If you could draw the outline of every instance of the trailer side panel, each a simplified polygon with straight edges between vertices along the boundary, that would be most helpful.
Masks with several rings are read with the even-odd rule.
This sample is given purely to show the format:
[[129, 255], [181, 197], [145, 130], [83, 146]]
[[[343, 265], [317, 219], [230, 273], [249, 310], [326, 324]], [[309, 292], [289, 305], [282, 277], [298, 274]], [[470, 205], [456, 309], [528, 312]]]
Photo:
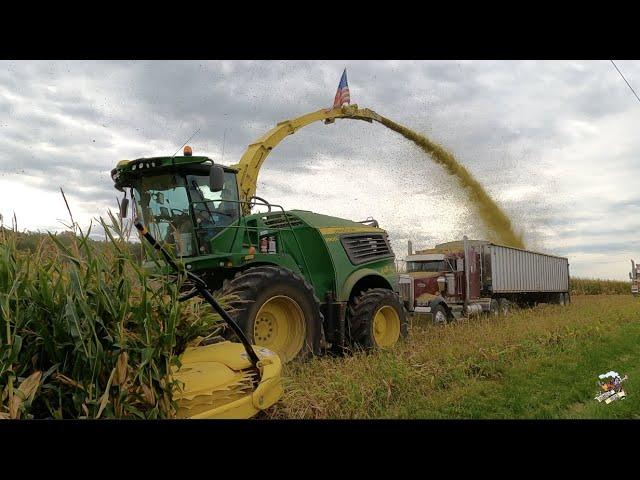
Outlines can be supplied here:
[[491, 264], [492, 286], [493, 293], [545, 292], [565, 292], [569, 291], [568, 278], [568, 258], [560, 257], [491, 244], [486, 247], [491, 250]]

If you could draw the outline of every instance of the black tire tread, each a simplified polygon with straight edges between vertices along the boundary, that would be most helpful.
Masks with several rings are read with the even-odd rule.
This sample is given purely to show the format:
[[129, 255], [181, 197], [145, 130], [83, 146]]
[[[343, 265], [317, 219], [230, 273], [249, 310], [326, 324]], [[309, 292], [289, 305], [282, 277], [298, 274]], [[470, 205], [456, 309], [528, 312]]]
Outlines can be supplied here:
[[347, 330], [347, 335], [351, 343], [355, 346], [369, 350], [374, 348], [373, 340], [369, 334], [370, 325], [369, 324], [372, 320], [374, 311], [381, 301], [387, 297], [392, 298], [397, 305], [400, 317], [400, 339], [406, 338], [408, 334], [408, 323], [405, 310], [402, 304], [396, 297], [395, 293], [391, 290], [383, 288], [374, 288], [363, 291], [349, 303], [349, 311], [350, 315]]
[[440, 304], [437, 304], [439, 305], [434, 306], [431, 313], [432, 317], [432, 321], [434, 325], [440, 325], [435, 321], [436, 315], [436, 310], [440, 310], [444, 313], [445, 317], [446, 320], [445, 320], [444, 324], [450, 323], [452, 320], [451, 316], [445, 307]]
[[[222, 295], [229, 296], [229, 313], [253, 343], [253, 336], [248, 327], [248, 319], [243, 316], [243, 312], [258, 296], [260, 290], [266, 284], [275, 284], [284, 280], [293, 281], [299, 284], [313, 300], [314, 309], [318, 316], [319, 322], [318, 332], [322, 332], [322, 314], [320, 310], [320, 302], [313, 287], [300, 275], [286, 268], [274, 265], [260, 265], [237, 272], [233, 278], [224, 280], [221, 290]], [[319, 338], [314, 340], [310, 353], [319, 354]]]

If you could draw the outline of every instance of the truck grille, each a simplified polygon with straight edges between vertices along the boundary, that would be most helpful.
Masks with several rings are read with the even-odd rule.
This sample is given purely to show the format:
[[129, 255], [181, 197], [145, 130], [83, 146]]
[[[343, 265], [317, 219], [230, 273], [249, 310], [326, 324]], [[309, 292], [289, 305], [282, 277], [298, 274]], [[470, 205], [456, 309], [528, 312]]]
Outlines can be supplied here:
[[288, 214], [285, 216], [282, 212], [277, 214], [267, 216], [263, 223], [267, 227], [276, 229], [283, 228], [288, 228], [289, 226], [294, 227], [298, 226], [303, 225], [302, 221], [298, 217]]
[[400, 275], [398, 279], [398, 283], [399, 293], [402, 300], [405, 304], [409, 310], [413, 310], [413, 303], [414, 305], [413, 296], [413, 281], [410, 276]]
[[350, 234], [341, 236], [340, 240], [352, 264], [356, 265], [393, 256], [393, 253], [386, 237], [386, 235], [374, 233], [365, 233], [363, 234]]

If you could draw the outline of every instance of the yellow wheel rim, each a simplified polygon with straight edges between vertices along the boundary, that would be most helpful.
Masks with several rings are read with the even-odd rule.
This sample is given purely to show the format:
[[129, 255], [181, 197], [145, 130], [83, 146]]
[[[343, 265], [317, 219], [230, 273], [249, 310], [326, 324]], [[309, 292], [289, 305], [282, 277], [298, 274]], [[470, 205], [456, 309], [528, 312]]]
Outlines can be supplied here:
[[257, 313], [254, 321], [253, 336], [255, 345], [263, 346], [277, 353], [283, 362], [287, 362], [294, 358], [302, 349], [306, 336], [306, 325], [302, 310], [296, 301], [286, 296], [274, 296], [262, 305]]
[[374, 314], [373, 331], [374, 340], [378, 346], [384, 348], [392, 346], [397, 342], [400, 335], [400, 320], [397, 310], [390, 306], [383, 306]]

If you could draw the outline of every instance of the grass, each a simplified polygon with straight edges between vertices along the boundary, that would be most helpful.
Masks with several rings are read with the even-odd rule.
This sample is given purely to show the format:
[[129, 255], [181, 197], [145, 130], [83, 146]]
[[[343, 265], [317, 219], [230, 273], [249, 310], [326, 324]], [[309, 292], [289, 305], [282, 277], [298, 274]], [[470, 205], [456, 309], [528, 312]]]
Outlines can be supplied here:
[[[285, 368], [285, 397], [270, 414], [271, 418], [605, 418], [639, 418], [640, 396], [636, 393], [640, 384], [640, 328], [637, 299], [630, 296], [576, 296], [570, 306], [543, 305], [497, 319], [474, 319], [457, 322], [442, 328], [416, 322], [411, 326], [410, 341], [389, 351], [367, 355], [360, 353], [344, 358], [319, 358], [303, 364], [288, 364]], [[597, 375], [613, 369], [630, 377], [625, 383], [629, 398], [609, 405], [601, 404], [592, 399], [598, 392]]]

